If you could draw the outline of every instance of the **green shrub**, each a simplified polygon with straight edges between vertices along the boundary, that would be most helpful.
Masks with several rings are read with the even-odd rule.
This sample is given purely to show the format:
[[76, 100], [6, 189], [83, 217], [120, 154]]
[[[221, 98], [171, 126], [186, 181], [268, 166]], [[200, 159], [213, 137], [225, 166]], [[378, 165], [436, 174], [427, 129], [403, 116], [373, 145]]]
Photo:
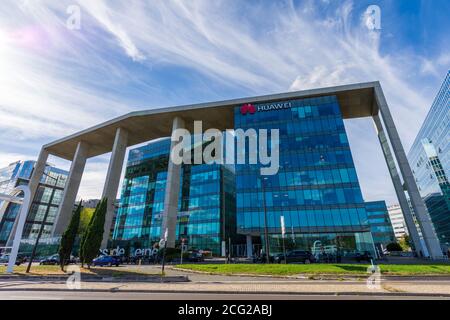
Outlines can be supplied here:
[[402, 246], [398, 243], [394, 242], [396, 243], [392, 242], [394, 243], [390, 243], [386, 246], [387, 250], [391, 252], [392, 251], [403, 251], [403, 250]]

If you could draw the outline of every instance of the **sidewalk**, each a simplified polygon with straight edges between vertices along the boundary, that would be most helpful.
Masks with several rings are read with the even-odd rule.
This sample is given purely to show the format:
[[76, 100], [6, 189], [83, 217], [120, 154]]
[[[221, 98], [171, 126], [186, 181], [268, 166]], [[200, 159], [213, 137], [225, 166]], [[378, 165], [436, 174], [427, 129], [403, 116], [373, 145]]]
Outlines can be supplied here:
[[[82, 281], [80, 292], [101, 292], [182, 293], [192, 292], [199, 293], [209, 293], [213, 294], [222, 293], [243, 294], [247, 293], [262, 294], [294, 294], [317, 295], [356, 295], [360, 294], [371, 295], [383, 295], [406, 296], [412, 295], [429, 296], [441, 296], [450, 297], [450, 279], [427, 279], [410, 279], [381, 279], [379, 288], [372, 288], [368, 286], [365, 279], [328, 280], [288, 279], [229, 276], [217, 276], [193, 274], [188, 274], [189, 282], [174, 282], [168, 283], [154, 282], [128, 282], [111, 279], [111, 281], [104, 280], [100, 282], [88, 281]], [[0, 291], [71, 291], [63, 280], [30, 280], [26, 281], [17, 279], [18, 280], [0, 280]], [[168, 270], [171, 276], [179, 276], [181, 272], [174, 270]]]

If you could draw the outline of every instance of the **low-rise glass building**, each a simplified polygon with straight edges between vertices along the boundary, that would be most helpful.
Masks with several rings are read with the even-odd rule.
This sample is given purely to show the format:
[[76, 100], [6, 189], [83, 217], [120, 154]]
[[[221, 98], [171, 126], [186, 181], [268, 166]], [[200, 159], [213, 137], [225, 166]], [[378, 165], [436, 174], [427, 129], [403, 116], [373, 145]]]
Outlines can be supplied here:
[[[56, 219], [59, 204], [61, 200], [68, 173], [69, 172], [47, 164], [32, 203], [31, 209], [27, 217], [23, 233], [23, 239], [31, 239], [36, 238], [42, 223], [44, 217], [47, 213], [47, 218], [45, 222], [42, 237], [43, 238], [50, 236], [52, 232], [53, 225]], [[27, 160], [14, 162], [7, 167], [0, 169], [0, 193], [10, 194], [16, 186], [28, 184], [36, 161]], [[0, 201], [0, 246], [6, 246], [8, 242], [12, 240], [11, 235], [20, 207], [18, 204], [3, 202]]]
[[370, 227], [372, 234], [373, 240], [377, 249], [380, 253], [384, 251], [389, 243], [397, 242], [392, 224], [390, 218], [388, 210], [385, 201], [373, 201], [365, 203], [369, 221]]

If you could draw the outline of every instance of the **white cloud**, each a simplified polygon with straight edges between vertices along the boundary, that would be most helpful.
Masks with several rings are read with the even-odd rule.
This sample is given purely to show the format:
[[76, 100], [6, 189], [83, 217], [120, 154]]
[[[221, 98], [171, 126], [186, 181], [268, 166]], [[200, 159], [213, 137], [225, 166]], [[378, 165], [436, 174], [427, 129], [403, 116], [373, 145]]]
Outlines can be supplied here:
[[19, 160], [26, 160], [30, 159], [30, 155], [26, 154], [18, 153], [6, 153], [0, 152], [0, 168], [2, 168], [6, 167], [10, 164], [15, 162]]
[[[231, 6], [229, 1], [160, 1], [148, 3], [143, 1], [116, 2], [79, 0], [82, 20], [80, 32], [70, 32], [65, 29], [66, 7], [74, 1], [20, 1], [6, 1], [0, 9], [0, 116], [8, 120], [0, 124], [0, 138], [14, 142], [35, 140], [38, 149], [38, 141], [56, 138], [131, 110], [128, 99], [108, 89], [130, 84], [145, 95], [152, 86], [130, 70], [128, 62], [137, 63], [142, 70], [151, 70], [154, 65], [183, 67], [195, 71], [227, 88], [236, 88], [249, 94], [261, 94], [366, 81], [380, 80], [384, 89], [400, 134], [407, 150], [412, 142], [433, 97], [423, 95], [422, 87], [410, 83], [411, 75], [417, 75], [417, 65], [422, 65], [422, 72], [435, 75], [436, 66], [426, 61], [433, 59], [402, 52], [380, 53], [380, 32], [369, 31], [365, 26], [364, 12], [355, 12], [352, 1], [346, 1], [336, 6], [329, 1], [305, 1], [300, 5], [291, 1], [259, 4], [242, 2], [239, 7]], [[82, 190], [101, 190], [103, 181], [96, 171], [104, 168], [97, 167], [88, 172], [85, 178], [91, 181]], [[364, 134], [351, 136], [354, 146], [363, 145], [367, 135], [358, 122], [352, 129], [361, 129]], [[440, 66], [448, 64], [448, 55], [442, 54], [437, 61]], [[378, 181], [366, 192], [379, 196]], [[368, 161], [357, 161], [362, 171], [366, 171]], [[137, 98], [145, 106], [153, 102]], [[376, 169], [386, 170], [383, 162]], [[387, 198], [392, 192], [390, 188], [384, 193]], [[13, 37], [20, 30], [21, 38]]]

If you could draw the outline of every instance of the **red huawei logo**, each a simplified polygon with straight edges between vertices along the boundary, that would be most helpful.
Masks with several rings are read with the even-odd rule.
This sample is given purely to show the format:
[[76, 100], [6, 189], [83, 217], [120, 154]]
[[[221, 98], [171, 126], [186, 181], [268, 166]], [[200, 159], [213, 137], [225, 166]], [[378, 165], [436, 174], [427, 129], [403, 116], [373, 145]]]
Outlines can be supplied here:
[[252, 104], [245, 104], [241, 106], [240, 111], [242, 115], [246, 115], [247, 113], [254, 114], [256, 111], [256, 109], [254, 105]]

